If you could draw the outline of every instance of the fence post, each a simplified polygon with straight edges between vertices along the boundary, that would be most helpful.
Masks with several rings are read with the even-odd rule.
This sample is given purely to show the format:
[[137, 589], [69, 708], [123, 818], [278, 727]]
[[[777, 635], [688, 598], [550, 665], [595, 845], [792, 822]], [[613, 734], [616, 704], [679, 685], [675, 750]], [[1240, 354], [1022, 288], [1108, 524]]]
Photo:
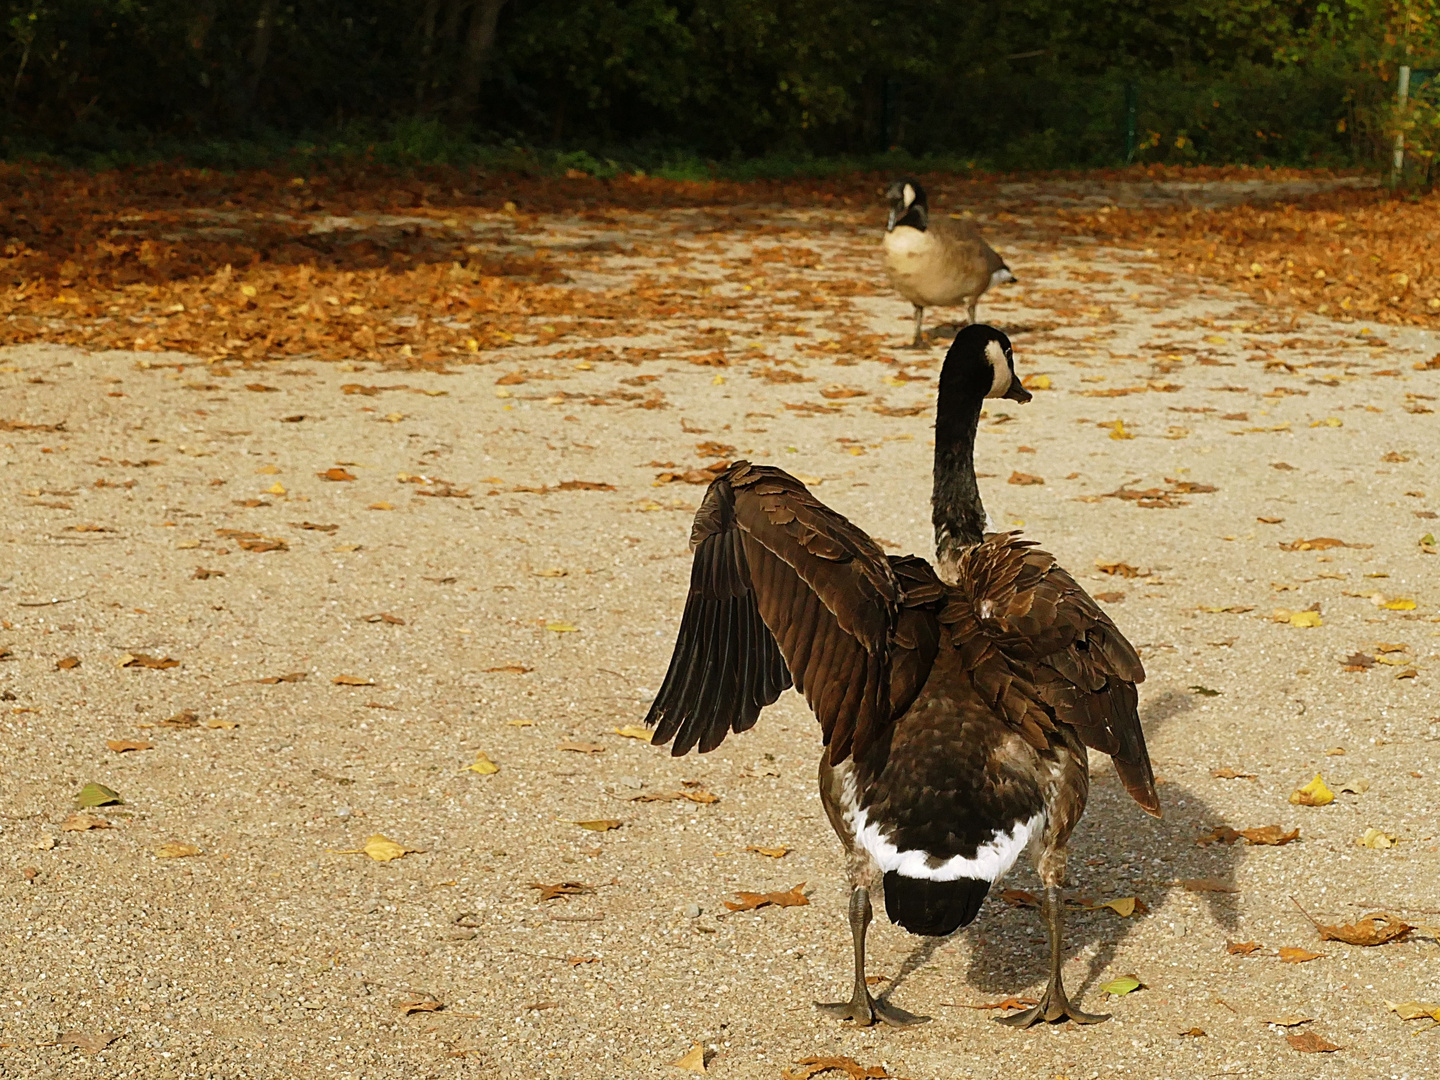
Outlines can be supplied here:
[[[1408, 65], [1401, 65], [1398, 70], [1397, 93], [1397, 117], [1402, 117], [1408, 101], [1411, 69]], [[1391, 180], [1392, 184], [1398, 184], [1403, 173], [1404, 161], [1404, 135], [1403, 128], [1396, 133], [1393, 152]]]
[[1126, 119], [1126, 132], [1125, 141], [1126, 151], [1125, 164], [1132, 164], [1136, 148], [1137, 138], [1138, 84], [1133, 81], [1128, 81], [1125, 85]]

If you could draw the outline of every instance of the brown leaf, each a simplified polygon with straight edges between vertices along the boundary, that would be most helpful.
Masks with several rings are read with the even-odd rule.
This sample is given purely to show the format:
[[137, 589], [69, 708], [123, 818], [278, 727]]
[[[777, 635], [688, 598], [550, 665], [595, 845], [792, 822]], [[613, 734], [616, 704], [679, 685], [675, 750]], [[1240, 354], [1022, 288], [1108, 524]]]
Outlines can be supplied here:
[[1334, 537], [1318, 537], [1311, 539], [1298, 539], [1289, 543], [1282, 543], [1278, 546], [1285, 551], [1322, 551], [1336, 548], [1359, 547], [1367, 547], [1371, 545], [1350, 544]]
[[1148, 576], [1148, 574], [1142, 574], [1139, 569], [1124, 562], [1104, 562], [1098, 559], [1094, 562], [1096, 567], [1100, 572], [1108, 575], [1129, 578]]
[[1006, 889], [1000, 893], [999, 898], [1008, 905], [1013, 907], [1034, 908], [1039, 909], [1041, 901], [1036, 894], [1023, 890], [1015, 889]]
[[57, 670], [72, 670], [80, 666], [82, 661], [76, 656], [67, 656], [56, 661], [55, 666]]
[[801, 883], [784, 892], [758, 893], [737, 891], [736, 895], [741, 899], [739, 903], [725, 901], [725, 907], [731, 911], [749, 911], [768, 905], [784, 907], [793, 906], [804, 906], [809, 904], [808, 898], [802, 892], [805, 882]]
[[1182, 879], [1176, 882], [1184, 889], [1191, 892], [1230, 893], [1239, 893], [1239, 888], [1233, 884], [1217, 878], [1207, 877], [1208, 878]]
[[1260, 949], [1259, 943], [1252, 941], [1247, 942], [1235, 942], [1227, 943], [1226, 950], [1228, 954], [1233, 955], [1248, 956]]
[[226, 576], [225, 571], [214, 569], [209, 569], [197, 566], [194, 571], [191, 579], [200, 580], [207, 580], [214, 577], [221, 577]]
[[272, 392], [279, 392], [279, 388], [259, 383], [246, 384], [246, 389], [253, 392], [263, 393]]
[[302, 530], [315, 531], [319, 531], [327, 533], [333, 533], [338, 530], [339, 524], [318, 524], [307, 521], [303, 521], [299, 523], [291, 522], [291, 526]]
[[1290, 963], [1304, 963], [1322, 957], [1326, 954], [1314, 953], [1299, 947], [1281, 947], [1278, 951], [1281, 962]]
[[748, 852], [756, 853], [766, 857], [777, 859], [782, 858], [791, 850], [787, 847], [780, 846], [774, 847], [766, 847], [754, 845], [748, 845], [744, 850]]
[[821, 397], [832, 400], [845, 399], [868, 396], [868, 392], [858, 388], [837, 384], [832, 384], [820, 389]]
[[1045, 482], [1043, 478], [1039, 476], [1018, 471], [1013, 471], [1007, 483], [1014, 485], [1019, 485], [1023, 486], [1032, 485], [1043, 485]]
[[331, 680], [333, 685], [362, 687], [363, 686], [373, 686], [377, 685], [375, 681], [358, 676], [347, 674], [342, 674], [335, 677]]
[[620, 828], [623, 823], [617, 819], [590, 819], [571, 821], [567, 822], [590, 831], [604, 832]]
[[59, 1037], [58, 1044], [62, 1046], [72, 1046], [87, 1054], [97, 1054], [109, 1047], [119, 1037], [115, 1034], [104, 1032], [87, 1034], [77, 1031], [71, 1031], [63, 1034]]
[[124, 668], [137, 667], [161, 670], [180, 666], [180, 662], [169, 657], [159, 658], [141, 653], [125, 653], [116, 666]]
[[172, 715], [160, 721], [160, 726], [178, 729], [187, 729], [197, 727], [199, 723], [198, 715], [195, 711], [187, 709]]
[[484, 673], [500, 673], [523, 674], [529, 673], [535, 669], [517, 664], [512, 664], [482, 669]]
[[1328, 1041], [1311, 1029], [1298, 1034], [1286, 1035], [1286, 1040], [1293, 1049], [1303, 1053], [1328, 1053], [1338, 1051], [1341, 1047]]
[[149, 742], [139, 741], [115, 740], [107, 740], [106, 746], [111, 750], [118, 753], [149, 750], [153, 748], [154, 744]]
[[431, 994], [413, 996], [395, 1003], [402, 1015], [407, 1016], [419, 1012], [436, 1012], [444, 1009], [445, 1005]]
[[811, 1056], [796, 1062], [801, 1068], [795, 1072], [787, 1068], [782, 1068], [781, 1073], [782, 1080], [807, 1080], [823, 1072], [832, 1070], [841, 1071], [851, 1080], [885, 1080], [893, 1075], [880, 1066], [865, 1067], [849, 1057]]
[[1093, 598], [1099, 602], [1110, 604], [1123, 602], [1126, 596], [1125, 592], [1117, 591], [1107, 591], [1095, 593]]
[[1244, 838], [1249, 845], [1282, 846], [1298, 839], [1301, 831], [1297, 828], [1287, 833], [1278, 824], [1269, 826], [1240, 830], [1240, 836]]
[[1293, 1027], [1312, 1022], [1314, 1018], [1306, 1017], [1294, 1014], [1279, 1017], [1267, 1018], [1263, 1022], [1267, 1024], [1271, 1024], [1281, 1027]]
[[562, 482], [558, 485], [557, 490], [566, 491], [613, 491], [617, 490], [615, 485], [607, 483], [592, 481], [572, 480]]
[[1357, 946], [1377, 946], [1393, 941], [1403, 941], [1414, 927], [1387, 913], [1377, 912], [1366, 915], [1356, 923], [1340, 925], [1316, 925], [1322, 940], [1334, 940]]
[[558, 746], [557, 750], [589, 754], [597, 754], [604, 753], [607, 748], [604, 744], [580, 742], [566, 742]]
[[542, 902], [570, 895], [579, 895], [595, 892], [594, 887], [581, 882], [566, 881], [548, 885], [536, 882], [529, 883], [529, 887], [540, 890], [541, 895], [537, 898]]
[[284, 683], [297, 683], [302, 681], [308, 677], [308, 672], [296, 672], [277, 676], [266, 677], [255, 680], [257, 684], [274, 685]]
[[345, 469], [340, 467], [333, 467], [316, 474], [319, 478], [329, 481], [340, 482], [353, 481], [357, 478]]
[[1340, 662], [1344, 670], [1353, 672], [1364, 671], [1374, 666], [1376, 662], [1374, 657], [1362, 652], [1355, 652]]
[[94, 829], [107, 829], [112, 827], [106, 819], [98, 816], [78, 811], [71, 814], [60, 826], [62, 831], [86, 831]]
[[1217, 826], [1209, 833], [1197, 838], [1196, 843], [1203, 847], [1215, 843], [1233, 844], [1240, 839], [1240, 834], [1237, 830], [1224, 826]]
[[1260, 523], [1274, 525], [1283, 523], [1284, 519], [1285, 518], [1269, 516], [1259, 516], [1256, 520]]
[[382, 623], [401, 626], [406, 625], [405, 620], [397, 616], [387, 613], [380, 612], [362, 616], [363, 621], [370, 623]]
[[1206, 1036], [1207, 1033], [1201, 1027], [1192, 1027], [1181, 1031], [1177, 1034], [1181, 1036], [1198, 1037]]
[[1038, 1000], [1024, 997], [1017, 997], [1011, 996], [999, 1002], [975, 1004], [959, 1003], [953, 1006], [981, 1010], [1006, 1009], [1022, 1009], [1038, 1005]]
[[703, 1045], [697, 1042], [681, 1057], [670, 1063], [671, 1067], [687, 1071], [704, 1074], [708, 1071], [706, 1067], [704, 1049]]
[[201, 849], [194, 845], [182, 842], [171, 841], [161, 844], [152, 851], [157, 858], [181, 858], [197, 856], [201, 854]]
[[705, 441], [695, 444], [696, 453], [703, 457], [722, 458], [727, 457], [735, 452], [736, 448], [734, 445], [722, 443], [717, 441]]
[[1235, 779], [1239, 778], [1248, 779], [1253, 779], [1257, 777], [1257, 774], [1239, 772], [1233, 769], [1227, 768], [1212, 770], [1211, 777], [1222, 779]]

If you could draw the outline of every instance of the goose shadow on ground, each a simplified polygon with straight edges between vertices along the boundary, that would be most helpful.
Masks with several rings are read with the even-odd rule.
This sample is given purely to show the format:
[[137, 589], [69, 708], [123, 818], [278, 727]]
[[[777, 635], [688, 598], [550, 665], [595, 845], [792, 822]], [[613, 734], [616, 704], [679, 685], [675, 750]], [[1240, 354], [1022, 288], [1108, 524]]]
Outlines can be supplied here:
[[[1196, 845], [1197, 836], [1225, 819], [1188, 786], [1167, 779], [1158, 788], [1165, 817], [1153, 820], [1131, 801], [1108, 763], [1094, 768], [1088, 808], [1070, 841], [1067, 898], [1092, 897], [1099, 901], [1133, 895], [1146, 903], [1154, 917], [1183, 879], [1208, 878], [1232, 887], [1243, 845]], [[956, 934], [969, 934], [968, 966], [963, 979], [973, 989], [1001, 998], [1043, 988], [1048, 975], [1049, 956], [1043, 924], [1037, 910], [1011, 907], [998, 898], [1003, 889], [1041, 890], [1033, 868], [1023, 858], [1006, 880], [993, 888], [974, 924]], [[1090, 956], [1083, 975], [1078, 977], [1074, 964], [1068, 964], [1066, 990], [1078, 1001], [1110, 966], [1124, 941], [1143, 924], [1144, 917], [1120, 918], [1107, 909], [1087, 911], [1066, 903], [1064, 957]], [[1194, 695], [1170, 690], [1141, 706], [1142, 724], [1152, 744], [1163, 725], [1195, 708]], [[886, 990], [887, 998], [913, 973], [931, 963], [937, 950], [952, 939], [925, 938], [915, 944]], [[1229, 935], [1239, 926], [1236, 894], [1212, 891], [1199, 893], [1210, 920]], [[1164, 765], [1156, 765], [1157, 774], [1164, 779]]]

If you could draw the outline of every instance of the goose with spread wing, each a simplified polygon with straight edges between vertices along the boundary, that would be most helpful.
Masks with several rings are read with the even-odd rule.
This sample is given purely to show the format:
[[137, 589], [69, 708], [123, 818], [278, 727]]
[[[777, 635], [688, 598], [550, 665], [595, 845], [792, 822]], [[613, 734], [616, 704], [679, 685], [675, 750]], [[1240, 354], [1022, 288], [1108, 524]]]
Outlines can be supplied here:
[[904, 1025], [924, 1020], [870, 994], [865, 978], [865, 938], [878, 888], [890, 920], [917, 935], [947, 935], [974, 920], [989, 889], [1029, 848], [1045, 890], [1042, 910], [1050, 942], [1050, 980], [1039, 1005], [1006, 1021], [1023, 1025], [1064, 1018], [1098, 1022], [1069, 1001], [1062, 982], [1062, 906], [1068, 840], [1085, 807], [1089, 784], [1087, 747], [1109, 754], [1127, 791], [1148, 813], [1160, 815], [1154, 780], [1135, 704], [1143, 670], [1136, 652], [1098, 605], [1051, 556], [1013, 532], [986, 535], [972, 452], [985, 398], [1031, 399], [1015, 376], [1010, 342], [995, 328], [974, 324], [958, 334], [941, 369], [932, 502], [937, 561], [886, 555], [868, 535], [815, 498], [802, 483], [780, 469], [737, 462], [711, 483], [692, 529], [693, 564], [687, 602], [667, 675], [647, 718], [655, 744], [671, 743], [674, 756], [713, 750], [730, 734], [753, 727], [762, 709], [793, 684], [820, 721], [825, 748], [819, 764], [820, 791], [827, 814], [848, 855], [855, 981], [850, 1001], [821, 1007], [846, 1020]]

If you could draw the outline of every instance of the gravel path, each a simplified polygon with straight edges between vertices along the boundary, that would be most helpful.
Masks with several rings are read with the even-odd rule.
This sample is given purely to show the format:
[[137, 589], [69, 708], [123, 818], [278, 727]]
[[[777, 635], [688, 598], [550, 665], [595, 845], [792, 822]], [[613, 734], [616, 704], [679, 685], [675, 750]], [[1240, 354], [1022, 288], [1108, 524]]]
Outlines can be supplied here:
[[[700, 1042], [716, 1078], [773, 1078], [807, 1055], [841, 1055], [904, 1077], [1429, 1077], [1440, 1057], [1440, 1034], [1401, 1020], [1385, 1002], [1439, 1001], [1440, 843], [1440, 559], [1419, 542], [1440, 529], [1440, 371], [1420, 370], [1438, 346], [1419, 332], [1288, 317], [1162, 272], [1148, 256], [1057, 239], [1041, 207], [981, 216], [1021, 281], [981, 302], [981, 316], [1012, 333], [1020, 372], [1050, 389], [989, 411], [977, 450], [986, 504], [997, 527], [1022, 527], [1070, 568], [1142, 650], [1149, 673], [1140, 702], [1167, 817], [1147, 820], [1103, 763], [1072, 850], [1072, 897], [1143, 902], [1134, 914], [1071, 908], [1066, 983], [1107, 1025], [1008, 1031], [975, 1007], [1042, 988], [1046, 961], [1037, 912], [990, 897], [975, 925], [946, 941], [911, 938], [880, 918], [871, 934], [871, 965], [898, 1004], [936, 1019], [911, 1031], [845, 1028], [811, 1008], [844, 993], [851, 971], [843, 864], [814, 792], [819, 730], [793, 693], [710, 756], [676, 759], [616, 730], [639, 723], [667, 662], [688, 576], [687, 535], [706, 463], [741, 456], [785, 466], [892, 550], [927, 553], [931, 401], [942, 352], [904, 352], [910, 309], [882, 286], [876, 210], [663, 212], [541, 219], [536, 244], [586, 253], [567, 286], [594, 296], [702, 296], [713, 317], [661, 320], [621, 340], [596, 316], [536, 319], [535, 333], [448, 375], [290, 361], [245, 369], [184, 356], [23, 347], [0, 353], [0, 724], [0, 928], [0, 1077], [681, 1077], [670, 1063]], [[1403, 941], [1369, 949], [1321, 939], [1300, 907], [1324, 924], [1385, 910], [1418, 927]], [[809, 905], [727, 913], [737, 891], [783, 891], [802, 884]], [[1275, 826], [1300, 837], [1282, 846], [1196, 841], [1216, 829]], [[124, 801], [82, 811], [109, 826], [77, 830], [77, 794], [94, 782]], [[1288, 799], [1319, 772], [1338, 796], [1318, 809]], [[385, 863], [355, 852], [377, 834], [410, 851]], [[1285, 1038], [1310, 1031], [1342, 1049], [1324, 1056], [1292, 1049]], [[1145, 987], [1110, 1001], [1099, 987], [1132, 972]], [[1384, 851], [1358, 844], [1368, 828], [1398, 839]], [[499, 772], [463, 771], [482, 751]], [[1282, 946], [1322, 955], [1285, 963]], [[1037, 887], [1026, 867], [1006, 887]]]

